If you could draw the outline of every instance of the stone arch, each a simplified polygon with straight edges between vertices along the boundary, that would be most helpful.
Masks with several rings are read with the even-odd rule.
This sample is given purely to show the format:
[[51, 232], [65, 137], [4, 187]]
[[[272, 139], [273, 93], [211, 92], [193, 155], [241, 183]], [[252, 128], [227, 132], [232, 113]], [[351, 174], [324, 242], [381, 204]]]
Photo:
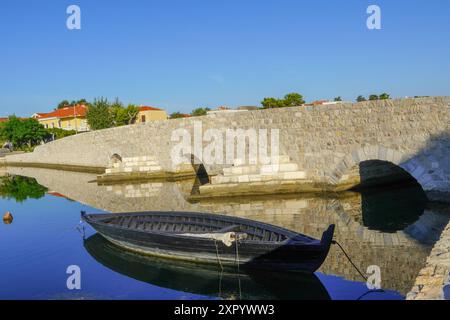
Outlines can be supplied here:
[[419, 157], [408, 158], [406, 155], [396, 150], [379, 146], [368, 146], [353, 151], [342, 159], [330, 174], [329, 177], [330, 182], [335, 185], [345, 185], [346, 175], [354, 168], [366, 161], [375, 160], [391, 163], [401, 168], [417, 181], [423, 189], [425, 191], [429, 190], [432, 183], [432, 178], [430, 175], [430, 170], [431, 166], [429, 160], [423, 156]]
[[205, 184], [210, 182], [209, 175], [206, 169], [206, 167], [204, 163], [197, 157], [193, 154], [191, 154], [186, 156], [190, 159], [190, 163], [192, 166], [196, 176], [196, 178], [201, 185]]
[[109, 164], [111, 167], [115, 165], [116, 164], [121, 164], [122, 162], [122, 158], [119, 154], [115, 153], [111, 156], [110, 155]]

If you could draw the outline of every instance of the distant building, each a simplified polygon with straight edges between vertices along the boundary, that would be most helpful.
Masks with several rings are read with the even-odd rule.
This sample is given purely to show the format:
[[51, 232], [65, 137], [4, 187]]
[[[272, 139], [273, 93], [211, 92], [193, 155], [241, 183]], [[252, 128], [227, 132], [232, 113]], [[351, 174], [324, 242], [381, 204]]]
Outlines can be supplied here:
[[153, 107], [147, 106], [142, 106], [139, 108], [139, 112], [136, 118], [135, 124], [136, 123], [143, 123], [156, 120], [165, 120], [169, 117], [168, 116], [165, 110]]
[[317, 101], [313, 101], [312, 103], [306, 105], [311, 105], [315, 106], [320, 105], [324, 105], [330, 101], [328, 100], [315, 100]]
[[33, 114], [32, 118], [38, 120], [44, 127], [49, 129], [54, 128], [59, 128], [65, 130], [74, 130], [78, 132], [82, 132], [89, 131], [89, 128], [86, 117], [87, 111], [87, 107], [84, 105], [77, 105], [58, 109], [49, 113], [37, 113]]
[[249, 108], [247, 107], [242, 107], [243, 109], [237, 108], [239, 109], [232, 109], [226, 106], [219, 106], [219, 107], [213, 110], [207, 111], [207, 115], [218, 114], [224, 113], [228, 113], [243, 112], [248, 111], [250, 110], [244, 108]]
[[346, 103], [350, 103], [352, 102], [338, 101], [320, 100], [317, 100], [305, 105], [310, 106], [328, 105], [333, 105]]

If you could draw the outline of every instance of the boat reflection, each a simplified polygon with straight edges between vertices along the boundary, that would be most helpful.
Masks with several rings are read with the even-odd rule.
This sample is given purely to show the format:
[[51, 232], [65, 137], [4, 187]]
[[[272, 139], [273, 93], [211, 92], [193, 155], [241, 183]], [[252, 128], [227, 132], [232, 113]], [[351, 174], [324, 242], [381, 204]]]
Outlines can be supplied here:
[[221, 271], [219, 267], [195, 264], [139, 255], [122, 249], [116, 246], [97, 233], [84, 241], [84, 246], [90, 255], [97, 261], [109, 269], [134, 279], [148, 283], [156, 286], [179, 291], [231, 300], [236, 299], [244, 299], [259, 300], [268, 299], [273, 300], [277, 299], [296, 300], [329, 300], [330, 296], [318, 278], [314, 274], [288, 273], [284, 274], [268, 272], [254, 272], [236, 273], [231, 270]]

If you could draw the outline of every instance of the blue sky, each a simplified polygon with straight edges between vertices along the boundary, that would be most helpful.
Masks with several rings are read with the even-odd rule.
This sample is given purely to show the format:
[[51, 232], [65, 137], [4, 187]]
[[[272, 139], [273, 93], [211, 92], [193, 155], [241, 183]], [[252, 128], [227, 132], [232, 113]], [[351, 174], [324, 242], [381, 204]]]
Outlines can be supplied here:
[[[256, 105], [266, 96], [280, 97], [289, 92], [301, 92], [308, 101], [339, 96], [352, 101], [360, 94], [388, 92], [397, 97], [420, 95], [450, 95], [450, 0], [375, 0], [371, 1], [359, 0], [154, 0], [71, 0], [1, 0], [0, 5], [0, 117], [12, 114], [28, 116], [35, 112], [49, 111], [62, 99], [91, 99], [101, 96], [110, 98], [119, 97], [123, 102], [158, 106], [173, 111], [189, 112], [196, 107]], [[366, 27], [366, 10], [369, 4], [378, 4], [382, 10], [382, 30], [369, 31]], [[82, 29], [71, 31], [66, 28], [66, 8], [72, 4], [79, 5], [82, 13]]]

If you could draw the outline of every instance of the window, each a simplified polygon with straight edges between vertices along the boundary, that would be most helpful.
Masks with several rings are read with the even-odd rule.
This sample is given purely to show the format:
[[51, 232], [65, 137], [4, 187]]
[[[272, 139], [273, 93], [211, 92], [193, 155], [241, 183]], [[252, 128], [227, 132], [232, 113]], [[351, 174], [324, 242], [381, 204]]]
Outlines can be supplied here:
[[146, 122], [146, 117], [147, 116], [143, 115], [141, 117], [141, 122], [144, 123]]

